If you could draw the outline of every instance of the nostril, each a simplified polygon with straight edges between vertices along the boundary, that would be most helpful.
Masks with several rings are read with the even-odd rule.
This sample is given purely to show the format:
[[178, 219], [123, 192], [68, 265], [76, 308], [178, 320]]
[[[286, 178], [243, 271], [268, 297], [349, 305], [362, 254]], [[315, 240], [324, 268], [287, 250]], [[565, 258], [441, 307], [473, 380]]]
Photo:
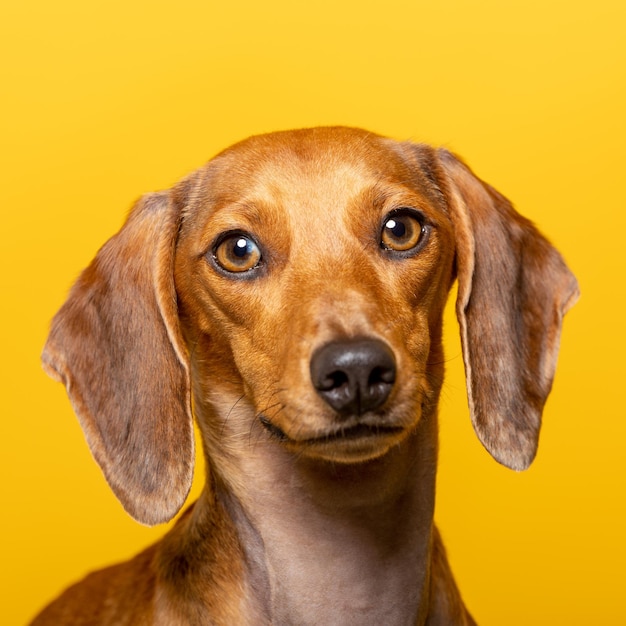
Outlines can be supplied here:
[[320, 391], [329, 391], [333, 389], [338, 389], [345, 385], [349, 384], [349, 379], [347, 374], [343, 371], [337, 370], [327, 375], [321, 380], [319, 382], [319, 386], [315, 387]]
[[393, 384], [395, 381], [395, 366], [380, 366], [373, 369], [369, 377], [368, 381], [368, 385], [372, 386], [376, 385], [380, 383], [387, 384]]

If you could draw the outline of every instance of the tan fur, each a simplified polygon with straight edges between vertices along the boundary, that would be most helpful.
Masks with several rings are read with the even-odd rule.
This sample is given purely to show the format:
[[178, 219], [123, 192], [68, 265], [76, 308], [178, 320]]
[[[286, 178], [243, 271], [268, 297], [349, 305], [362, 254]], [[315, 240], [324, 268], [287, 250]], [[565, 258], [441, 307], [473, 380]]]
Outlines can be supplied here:
[[[191, 485], [193, 458], [192, 413], [200, 426], [207, 463], [206, 490], [162, 541], [129, 562], [95, 573], [71, 588], [35, 618], [34, 624], [298, 624], [474, 624], [461, 600], [433, 521], [437, 443], [437, 402], [443, 378], [442, 313], [453, 278], [459, 278], [458, 308], [472, 421], [483, 444], [498, 461], [517, 470], [527, 467], [535, 456], [542, 410], [553, 379], [563, 315], [577, 298], [577, 283], [554, 248], [501, 195], [478, 179], [454, 155], [422, 145], [399, 143], [356, 129], [323, 128], [256, 136], [226, 150], [170, 191], [147, 195], [136, 204], [123, 228], [102, 249], [82, 275], [54, 320], [43, 358], [47, 372], [64, 383], [96, 460], [125, 509], [140, 522], [152, 524], [170, 520], [183, 504]], [[376, 361], [347, 409], [340, 408], [316, 379], [319, 363], [373, 353]], [[403, 256], [380, 247], [384, 217], [405, 206], [418, 211], [425, 225], [422, 243]], [[261, 248], [261, 265], [241, 275], [222, 270], [213, 255], [221, 237], [231, 230], [251, 236]], [[380, 393], [376, 402], [358, 409], [366, 393]], [[393, 373], [391, 381], [375, 378], [382, 371]]]

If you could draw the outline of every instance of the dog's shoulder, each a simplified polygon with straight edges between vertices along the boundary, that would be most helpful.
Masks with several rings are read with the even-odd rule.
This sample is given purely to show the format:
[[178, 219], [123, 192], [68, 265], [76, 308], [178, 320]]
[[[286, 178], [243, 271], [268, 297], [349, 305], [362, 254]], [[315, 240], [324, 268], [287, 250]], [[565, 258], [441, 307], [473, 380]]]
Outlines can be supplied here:
[[71, 624], [77, 626], [93, 626], [109, 624], [141, 626], [152, 623], [153, 600], [156, 587], [155, 556], [158, 544], [155, 544], [128, 561], [93, 572], [67, 589], [51, 604], [44, 609], [32, 622], [32, 626], [57, 626], [61, 624]]

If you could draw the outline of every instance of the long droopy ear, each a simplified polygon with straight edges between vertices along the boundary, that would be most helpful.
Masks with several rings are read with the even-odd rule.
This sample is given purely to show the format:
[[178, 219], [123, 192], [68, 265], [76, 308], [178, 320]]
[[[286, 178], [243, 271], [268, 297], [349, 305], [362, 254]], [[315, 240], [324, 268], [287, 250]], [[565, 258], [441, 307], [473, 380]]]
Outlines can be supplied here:
[[105, 244], [74, 285], [66, 302], [55, 316], [42, 357], [44, 368], [50, 376], [64, 384], [93, 455], [114, 492], [130, 515], [144, 524], [154, 524], [170, 520], [182, 506], [190, 489], [193, 474], [194, 444], [188, 363], [178, 324], [172, 263], [180, 217], [167, 192], [148, 194], [137, 202], [120, 231]]
[[448, 178], [448, 203], [455, 231], [458, 286], [457, 315], [460, 326], [471, 419], [479, 439], [495, 459], [506, 466], [518, 470], [526, 469], [535, 458], [543, 408], [552, 385], [556, 364], [563, 316], [576, 301], [579, 294], [577, 282], [560, 255], [529, 221], [517, 213], [507, 199], [476, 177], [462, 162], [445, 150], [439, 150], [439, 158]]

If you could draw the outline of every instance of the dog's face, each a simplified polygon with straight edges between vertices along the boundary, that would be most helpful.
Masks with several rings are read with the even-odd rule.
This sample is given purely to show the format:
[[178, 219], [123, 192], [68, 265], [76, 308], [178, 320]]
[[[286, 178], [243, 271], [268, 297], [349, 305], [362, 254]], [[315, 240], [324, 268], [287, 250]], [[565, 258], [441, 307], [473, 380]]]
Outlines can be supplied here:
[[[192, 397], [212, 466], [220, 459], [243, 458], [269, 448], [299, 458], [354, 464], [381, 457], [408, 437], [425, 416], [433, 414], [442, 379], [441, 316], [452, 278], [458, 276], [457, 316], [460, 325], [471, 418], [479, 439], [498, 461], [517, 470], [528, 466], [536, 453], [542, 410], [554, 376], [562, 318], [578, 296], [577, 284], [558, 253], [508, 202], [447, 151], [385, 139], [364, 131], [339, 127], [279, 133], [253, 138], [227, 150], [169, 191], [147, 195], [138, 202], [120, 232], [106, 243], [78, 281], [54, 320], [43, 358], [48, 373], [64, 382], [94, 455], [117, 496], [132, 515], [147, 524], [167, 520], [182, 506], [191, 483], [193, 460]], [[222, 474], [235, 471], [223, 464]]]
[[380, 456], [414, 429], [424, 403], [432, 404], [441, 382], [440, 324], [443, 306], [451, 280], [455, 247], [452, 224], [426, 152], [407, 148], [361, 131], [324, 129], [254, 138], [225, 151], [188, 183], [187, 216], [179, 236], [175, 260], [175, 282], [196, 379], [199, 404], [210, 403], [216, 410], [215, 430], [222, 439], [239, 431], [244, 443], [259, 437], [251, 421], [258, 421], [276, 442], [299, 454], [341, 462], [357, 462]]

